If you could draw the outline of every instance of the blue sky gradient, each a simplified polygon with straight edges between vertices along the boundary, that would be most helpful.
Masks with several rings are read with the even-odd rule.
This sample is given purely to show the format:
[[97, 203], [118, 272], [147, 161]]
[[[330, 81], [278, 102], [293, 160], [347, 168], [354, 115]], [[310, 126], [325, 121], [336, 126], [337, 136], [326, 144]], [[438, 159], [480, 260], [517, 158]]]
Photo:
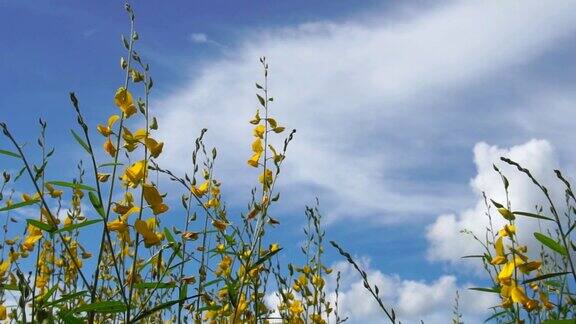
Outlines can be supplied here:
[[[470, 282], [481, 285], [485, 279], [455, 258], [431, 261], [433, 242], [439, 242], [430, 229], [439, 227], [439, 215], [453, 215], [457, 224], [468, 225], [466, 211], [474, 212], [485, 183], [475, 185], [471, 179], [484, 177], [483, 167], [492, 151], [511, 153], [505, 148], [520, 147], [514, 152], [545, 175], [559, 165], [569, 174], [574, 171], [573, 124], [576, 99], [576, 16], [564, 12], [576, 8], [575, 2], [563, 1], [545, 6], [529, 0], [524, 6], [489, 2], [484, 5], [453, 1], [437, 3], [426, 1], [224, 1], [144, 1], [134, 3], [140, 37], [137, 50], [150, 65], [155, 84], [153, 106], [168, 142], [177, 142], [165, 162], [172, 167], [187, 148], [180, 147], [203, 127], [209, 128], [209, 143], [221, 149], [224, 192], [233, 211], [240, 212], [250, 188], [243, 177], [250, 136], [247, 119], [254, 111], [253, 82], [259, 79], [258, 56], [270, 56], [272, 93], [278, 93], [278, 118], [297, 130], [294, 157], [288, 153], [286, 183], [281, 185], [280, 228], [272, 232], [286, 248], [281, 260], [289, 262], [299, 257], [298, 245], [303, 238], [304, 208], [318, 196], [327, 219], [328, 239], [338, 241], [356, 255], [370, 259], [370, 270], [399, 278], [401, 283], [414, 281], [429, 284], [444, 276], [455, 276], [458, 288]], [[76, 92], [87, 120], [102, 124], [115, 110], [112, 97], [123, 78], [118, 59], [124, 54], [119, 35], [128, 33], [128, 20], [120, 2], [37, 1], [29, 2], [0, 0], [0, 73], [0, 118], [32, 152], [38, 116], [48, 121], [49, 143], [58, 144], [49, 177], [68, 180], [74, 176], [77, 160], [86, 158], [68, 133], [75, 120], [67, 92]], [[446, 317], [435, 310], [406, 308], [406, 318], [427, 318], [440, 324]], [[533, 145], [551, 148], [548, 155], [530, 155], [531, 139], [544, 140]], [[18, 170], [13, 160], [1, 158], [0, 169]], [[464, 237], [449, 242], [460, 256], [468, 252], [458, 244]], [[342, 261], [331, 248], [327, 248], [328, 263]], [[450, 299], [437, 305], [449, 316]], [[469, 309], [469, 320], [481, 318], [483, 313]], [[304, 171], [306, 157], [314, 161], [313, 170]], [[170, 124], [180, 116], [191, 118], [189, 122]], [[234, 136], [245, 139], [245, 147], [237, 147]], [[308, 155], [310, 147], [321, 150], [313, 159]], [[10, 148], [6, 139], [0, 137], [0, 149]], [[224, 115], [226, 124], [209, 123]], [[363, 318], [376, 323], [371, 312]], [[172, 205], [178, 205], [178, 194], [173, 195]], [[521, 192], [518, 201], [533, 194]], [[337, 170], [349, 173], [335, 178]], [[291, 71], [303, 73], [301, 81]], [[483, 141], [492, 149], [481, 150]], [[318, 91], [316, 98], [305, 90]], [[304, 100], [291, 99], [301, 93]], [[225, 176], [232, 175], [229, 188]], [[323, 156], [324, 150], [336, 153]], [[447, 240], [454, 236], [445, 231]]]

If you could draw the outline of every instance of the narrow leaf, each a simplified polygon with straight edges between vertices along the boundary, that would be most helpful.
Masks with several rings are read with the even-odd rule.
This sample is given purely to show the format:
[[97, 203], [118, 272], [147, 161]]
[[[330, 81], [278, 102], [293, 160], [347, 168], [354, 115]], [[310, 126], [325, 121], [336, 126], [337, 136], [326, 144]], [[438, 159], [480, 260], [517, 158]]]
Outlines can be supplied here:
[[496, 288], [488, 288], [476, 287], [472, 287], [467, 289], [472, 290], [485, 292], [496, 293], [500, 293], [500, 290]]
[[81, 306], [71, 311], [71, 313], [89, 312], [92, 311], [98, 313], [116, 313], [125, 311], [127, 308], [125, 304], [119, 301], [101, 301]]
[[54, 232], [55, 234], [65, 232], [69, 232], [79, 228], [85, 227], [87, 226], [101, 222], [102, 222], [102, 219], [95, 219], [93, 220], [85, 221], [81, 223], [77, 223], [72, 225], [67, 226], [57, 230]]
[[522, 282], [522, 284], [526, 284], [529, 283], [546, 279], [559, 276], [565, 275], [571, 272], [559, 272], [557, 273], [553, 273], [547, 274], [526, 280]]
[[516, 215], [524, 216], [534, 218], [541, 219], [545, 220], [554, 221], [554, 219], [541, 215], [536, 214], [532, 213], [518, 211], [514, 211], [513, 214]]
[[542, 244], [555, 251], [562, 255], [566, 256], [567, 252], [565, 248], [559, 244], [553, 239], [543, 234], [536, 232], [535, 231], [534, 235], [536, 239], [542, 243]]
[[72, 134], [75, 139], [84, 149], [87, 153], [92, 154], [92, 153], [88, 145], [84, 142], [80, 136], [71, 129], [72, 130], [70, 130]]
[[99, 198], [98, 197], [94, 192], [90, 191], [89, 194], [89, 199], [95, 209], [102, 218], [105, 218], [105, 212]]
[[175, 283], [171, 282], [143, 282], [139, 283], [135, 283], [133, 288], [140, 289], [163, 289], [172, 288], [176, 287]]
[[6, 150], [4, 150], [0, 149], [0, 154], [6, 155], [11, 157], [20, 158], [22, 157], [18, 154], [17, 153]]
[[72, 188], [73, 189], [79, 189], [91, 191], [96, 191], [96, 189], [90, 186], [83, 184], [74, 183], [62, 181], [49, 181], [48, 183], [56, 186]]
[[52, 226], [48, 224], [44, 223], [34, 219], [27, 219], [26, 221], [27, 223], [36, 227], [49, 233], [53, 233], [56, 229]]
[[192, 296], [167, 302], [156, 306], [150, 309], [143, 312], [134, 318], [133, 317], [132, 321], [137, 322], [141, 319], [145, 318], [150, 315], [161, 310], [168, 308], [172, 306], [186, 301], [193, 298], [197, 297], [197, 295]]
[[26, 201], [14, 204], [1, 208], [0, 207], [0, 212], [6, 211], [23, 207], [28, 206], [34, 204], [35, 204], [40, 201], [38, 200], [29, 200], [31, 201]]

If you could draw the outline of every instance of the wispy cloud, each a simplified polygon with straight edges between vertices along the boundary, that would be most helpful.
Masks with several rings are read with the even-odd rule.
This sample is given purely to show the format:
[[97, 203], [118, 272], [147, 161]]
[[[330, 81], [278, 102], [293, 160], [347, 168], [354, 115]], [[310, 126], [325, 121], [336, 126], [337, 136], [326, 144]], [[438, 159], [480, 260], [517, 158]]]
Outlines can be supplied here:
[[476, 142], [486, 140], [511, 141], [505, 134], [515, 129], [502, 129], [501, 122], [510, 121], [519, 112], [512, 109], [505, 111], [483, 105], [481, 101], [471, 103], [470, 94], [479, 89], [495, 87], [503, 75], [523, 77], [516, 67], [535, 61], [561, 39], [573, 33], [576, 23], [573, 14], [576, 2], [558, 1], [552, 6], [537, 1], [511, 2], [485, 1], [481, 2], [451, 2], [439, 7], [407, 16], [400, 22], [380, 12], [338, 23], [324, 21], [272, 30], [255, 37], [248, 35], [233, 52], [234, 56], [205, 64], [191, 76], [190, 81], [157, 102], [156, 106], [163, 107], [159, 120], [166, 125], [159, 136], [168, 143], [163, 163], [182, 172], [190, 155], [190, 142], [203, 126], [210, 125], [208, 139], [220, 148], [217, 171], [228, 181], [224, 185], [232, 196], [249, 193], [236, 189], [253, 182], [257, 175], [246, 168], [251, 134], [249, 120], [256, 105], [253, 85], [259, 74], [257, 58], [265, 53], [271, 63], [271, 91], [275, 99], [272, 111], [283, 125], [299, 130], [289, 152], [281, 182], [285, 200], [289, 203], [319, 193], [332, 220], [348, 217], [365, 217], [381, 223], [411, 221], [464, 208], [473, 198], [465, 183], [451, 178], [452, 172], [462, 176], [462, 164], [469, 163], [469, 151]]

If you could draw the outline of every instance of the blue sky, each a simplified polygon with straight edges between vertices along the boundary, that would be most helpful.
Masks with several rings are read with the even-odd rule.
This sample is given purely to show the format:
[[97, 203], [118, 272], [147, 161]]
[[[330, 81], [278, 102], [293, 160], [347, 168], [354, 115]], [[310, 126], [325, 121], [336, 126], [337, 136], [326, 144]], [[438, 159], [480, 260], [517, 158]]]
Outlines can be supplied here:
[[[576, 5], [573, 1], [508, 3], [488, 2], [426, 1], [391, 2], [373, 1], [192, 1], [142, 1], [134, 4], [140, 38], [137, 50], [151, 64], [155, 87], [151, 108], [160, 121], [160, 138], [168, 143], [161, 163], [184, 173], [182, 161], [189, 158], [190, 139], [207, 126], [209, 144], [219, 147], [220, 157], [217, 167], [224, 181], [224, 192], [233, 207], [243, 206], [255, 176], [246, 170], [245, 159], [249, 155], [250, 129], [248, 122], [257, 103], [252, 83], [260, 79], [258, 57], [267, 55], [271, 68], [271, 90], [276, 100], [273, 109], [282, 123], [299, 131], [287, 157], [285, 178], [281, 178], [282, 206], [276, 212], [283, 224], [275, 234], [287, 249], [286, 261], [298, 256], [304, 206], [318, 196], [327, 221], [327, 235], [367, 262], [376, 279], [400, 292], [388, 296], [408, 319], [424, 318], [430, 322], [445, 322], [455, 290], [471, 283], [481, 284], [484, 278], [458, 259], [474, 249], [458, 231], [464, 227], [481, 231], [483, 227], [480, 191], [498, 199], [502, 194], [497, 178], [489, 168], [502, 155], [512, 155], [533, 168], [546, 181], [552, 181], [551, 171], [556, 166], [574, 172], [572, 136], [575, 97]], [[7, 122], [21, 140], [33, 143], [37, 133], [31, 128], [41, 116], [49, 123], [49, 141], [58, 144], [51, 176], [65, 179], [73, 176], [75, 161], [85, 158], [67, 132], [75, 118], [68, 101], [68, 91], [76, 91], [88, 120], [102, 124], [113, 111], [112, 95], [123, 79], [117, 63], [123, 52], [119, 35], [127, 32], [128, 23], [120, 2], [37, 1], [33, 4], [16, 1], [0, 1], [1, 73], [0, 120]], [[518, 206], [528, 209], [539, 196], [517, 176], [514, 196]], [[375, 321], [374, 308], [349, 313], [364, 321]], [[428, 306], [419, 304], [410, 297], [416, 291], [430, 294]], [[483, 317], [482, 309], [464, 309], [470, 320]], [[345, 268], [334, 251], [328, 250], [329, 263]], [[349, 298], [355, 297], [354, 278], [350, 272]], [[2, 159], [0, 167], [15, 170], [16, 166]], [[8, 148], [5, 139], [0, 139], [0, 148]], [[504, 168], [513, 179], [513, 170]]]

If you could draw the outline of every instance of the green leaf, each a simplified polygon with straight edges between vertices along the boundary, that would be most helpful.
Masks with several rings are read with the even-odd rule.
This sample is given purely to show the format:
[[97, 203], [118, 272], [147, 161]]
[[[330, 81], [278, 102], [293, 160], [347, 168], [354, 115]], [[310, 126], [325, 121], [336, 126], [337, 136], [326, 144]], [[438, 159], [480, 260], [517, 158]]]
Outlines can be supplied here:
[[500, 293], [500, 289], [496, 288], [488, 288], [476, 287], [472, 287], [467, 289], [472, 290], [473, 290], [477, 291], [493, 293]]
[[215, 279], [208, 282], [204, 285], [204, 288], [211, 286], [220, 282], [224, 280], [221, 278], [217, 279]]
[[461, 257], [463, 258], [483, 258], [486, 256], [482, 255], [467, 255], [465, 256]]
[[83, 324], [84, 322], [84, 321], [74, 316], [73, 314], [69, 313], [63, 313], [59, 314], [59, 315], [61, 319], [62, 319], [64, 323], [69, 324]]
[[62, 181], [49, 181], [48, 183], [56, 186], [72, 188], [73, 189], [79, 189], [91, 191], [96, 191], [96, 189], [90, 186], [82, 184], [68, 182]]
[[19, 291], [18, 285], [14, 284], [0, 284], [0, 288], [5, 290], [18, 291]]
[[252, 265], [251, 264], [250, 269], [254, 269], [260, 265], [282, 250], [282, 248], [279, 248], [279, 249], [273, 252], [268, 252]]
[[175, 283], [171, 282], [143, 282], [139, 283], [135, 283], [133, 288], [140, 289], [163, 289], [174, 288], [176, 287]]
[[501, 311], [499, 312], [498, 312], [487, 318], [484, 322], [485, 323], [486, 323], [492, 320], [493, 319], [494, 319], [507, 313], [507, 311]]
[[261, 96], [258, 94], [257, 95], [258, 99], [260, 103], [264, 108], [265, 105], [265, 99]]
[[170, 231], [166, 226], [164, 229], [164, 233], [166, 238], [168, 241], [168, 242], [172, 243], [171, 247], [177, 254], [181, 259], [183, 259], [183, 255], [181, 251], [177, 246], [179, 246], [176, 244], [178, 244]]
[[53, 233], [56, 229], [55, 227], [50, 225], [46, 223], [44, 223], [34, 219], [27, 219], [26, 221], [27, 223], [36, 227], [49, 233]]
[[83, 221], [85, 222], [78, 223], [71, 225], [63, 227], [64, 228], [59, 229], [54, 232], [55, 234], [65, 232], [69, 232], [79, 228], [85, 227], [87, 226], [101, 222], [102, 222], [102, 219], [93, 219], [95, 220]]
[[70, 129], [72, 130], [70, 130], [72, 134], [75, 139], [84, 149], [87, 153], [92, 154], [92, 153], [88, 145], [83, 141], [79, 135], [74, 132], [74, 130]]
[[4, 150], [0, 149], [0, 154], [6, 155], [11, 157], [20, 158], [22, 157], [18, 154], [17, 153], [6, 150]]
[[534, 235], [536, 239], [542, 243], [542, 244], [555, 251], [562, 255], [566, 256], [567, 252], [565, 248], [559, 244], [553, 239], [543, 234], [536, 232], [535, 231]]
[[534, 218], [541, 219], [545, 220], [554, 221], [554, 219], [541, 215], [536, 214], [532, 213], [518, 211], [514, 211], [513, 214], [516, 215], [524, 216]]
[[182, 303], [190, 299], [195, 298], [199, 295], [196, 295], [192, 296], [167, 302], [156, 306], [150, 309], [143, 312], [137, 316], [132, 319], [133, 322], [137, 322], [141, 319], [145, 318], [150, 315], [161, 310], [165, 309], [177, 304]]
[[54, 293], [58, 287], [58, 285], [54, 285], [53, 287], [49, 289], [46, 293], [41, 296], [37, 296], [38, 299], [37, 300], [38, 302], [43, 303], [51, 297]]
[[108, 163], [101, 164], [97, 167], [99, 168], [111, 166], [121, 166], [124, 164], [122, 163], [117, 163], [112, 162]]
[[552, 273], [539, 276], [538, 276], [534, 278], [528, 279], [522, 282], [522, 284], [526, 284], [529, 283], [546, 279], [563, 275], [569, 274], [571, 272], [560, 272], [556, 273]]
[[99, 198], [98, 197], [94, 192], [90, 191], [89, 194], [89, 199], [95, 209], [102, 218], [105, 218], [105, 212]]
[[87, 294], [89, 292], [87, 291], [81, 291], [79, 292], [78, 292], [70, 294], [62, 295], [60, 299], [50, 302], [45, 304], [45, 306], [53, 306], [61, 304], [75, 298], [80, 297]]
[[113, 313], [124, 312], [127, 308], [125, 304], [119, 301], [101, 301], [90, 304], [81, 306], [75, 309], [70, 311], [70, 313], [90, 312], [101, 313]]
[[555, 320], [545, 320], [541, 323], [546, 324], [572, 324], [576, 323], [576, 318], [571, 319]]
[[0, 212], [6, 211], [23, 207], [35, 204], [41, 200], [29, 200], [31, 201], [26, 201], [14, 204], [1, 208], [0, 207]]
[[21, 168], [14, 179], [14, 182], [16, 182], [23, 174], [26, 169], [25, 165], [24, 167]]

